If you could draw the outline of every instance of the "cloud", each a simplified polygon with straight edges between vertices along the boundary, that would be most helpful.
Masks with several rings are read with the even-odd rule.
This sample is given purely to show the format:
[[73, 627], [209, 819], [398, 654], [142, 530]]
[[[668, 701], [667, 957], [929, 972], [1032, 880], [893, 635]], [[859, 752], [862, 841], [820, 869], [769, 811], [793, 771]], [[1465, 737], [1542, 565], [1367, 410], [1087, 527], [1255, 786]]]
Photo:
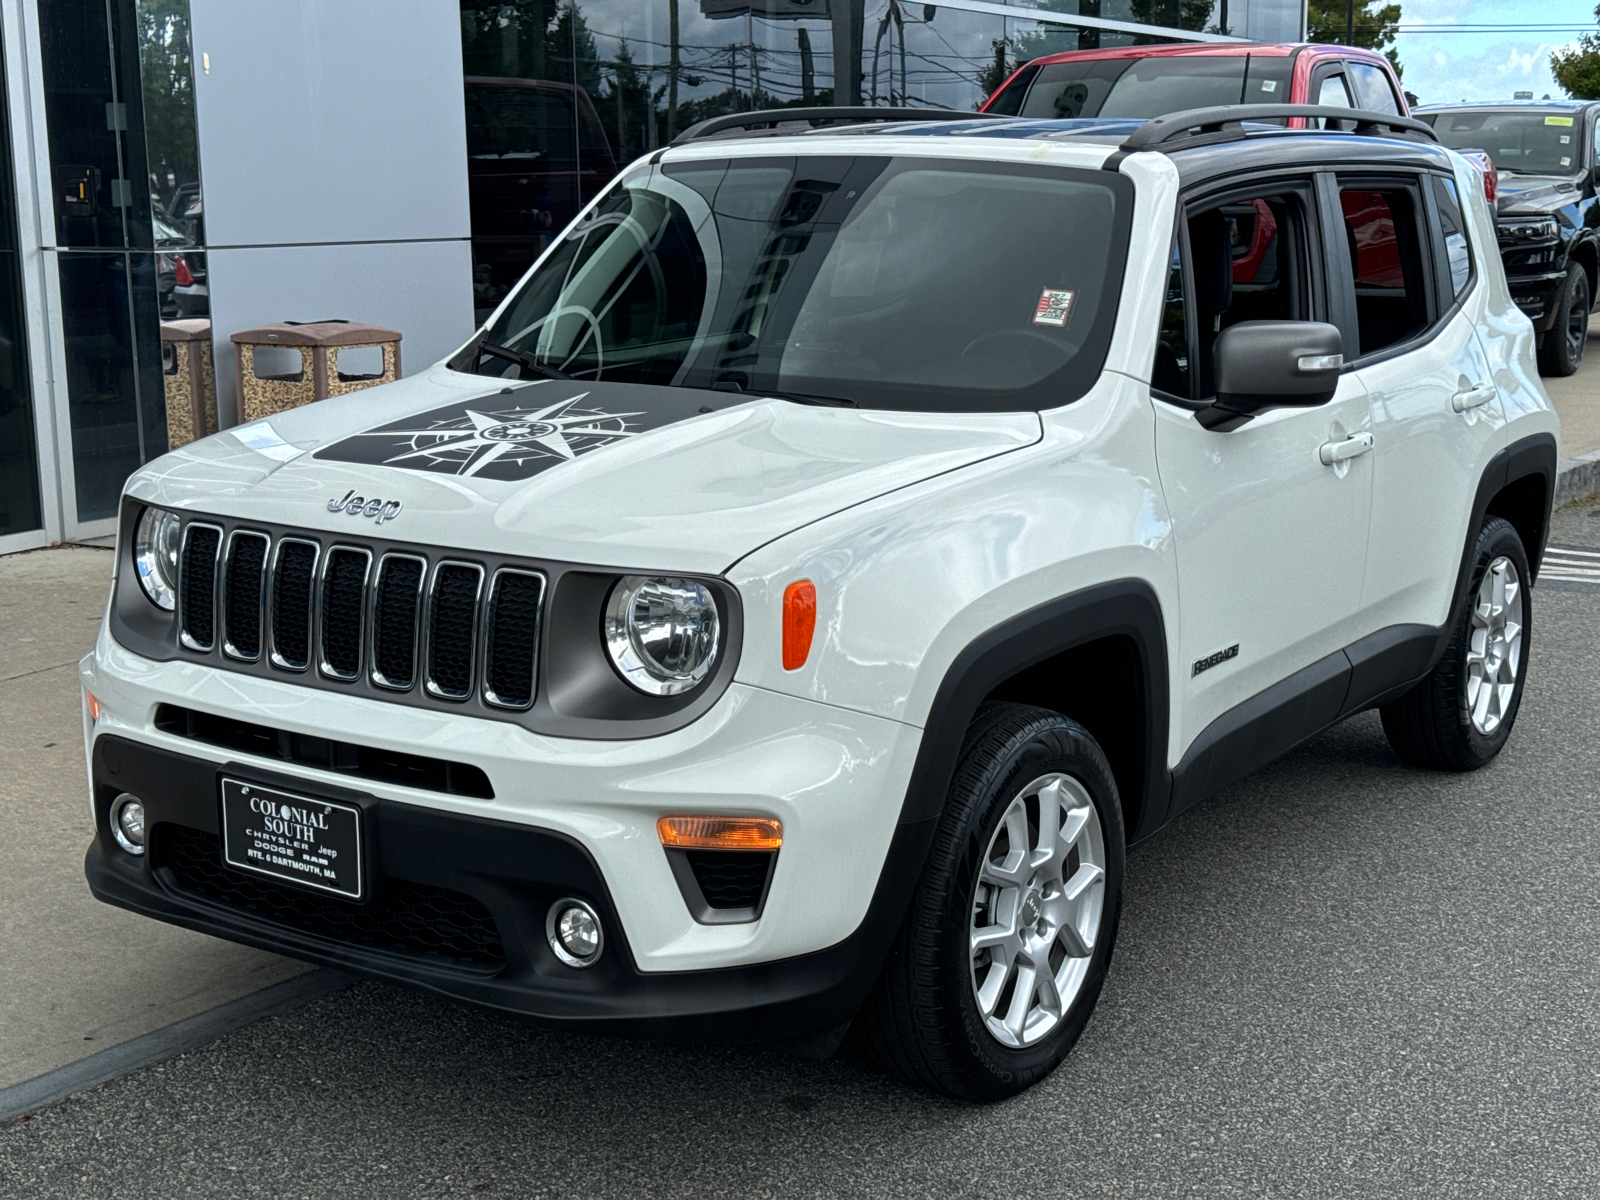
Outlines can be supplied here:
[[[1536, 96], [1564, 97], [1565, 93], [1555, 82], [1549, 68], [1550, 53], [1562, 45], [1555, 43], [1456, 36], [1448, 46], [1453, 53], [1442, 50], [1425, 35], [1401, 35], [1398, 48], [1405, 70], [1405, 86], [1425, 103], [1510, 100], [1515, 90], [1532, 90]], [[1477, 54], [1461, 53], [1470, 49], [1478, 50]]]

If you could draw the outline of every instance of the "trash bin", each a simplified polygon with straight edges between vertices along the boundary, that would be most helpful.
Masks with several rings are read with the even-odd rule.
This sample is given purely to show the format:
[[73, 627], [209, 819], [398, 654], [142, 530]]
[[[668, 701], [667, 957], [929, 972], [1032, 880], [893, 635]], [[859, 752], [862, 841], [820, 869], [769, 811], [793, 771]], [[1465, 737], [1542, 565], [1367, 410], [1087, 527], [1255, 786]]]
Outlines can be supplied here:
[[[303, 323], [288, 321], [235, 332], [230, 336], [237, 349], [238, 404], [240, 421], [244, 423], [316, 401], [396, 380], [400, 371], [400, 332], [372, 325], [342, 319]], [[261, 374], [254, 365], [258, 347], [282, 348], [298, 352], [298, 368], [290, 372]], [[375, 373], [354, 373], [339, 370], [339, 353], [372, 346], [381, 349], [382, 370]]]
[[205, 317], [162, 322], [160, 328], [167, 425], [168, 448], [175, 449], [218, 430], [216, 393], [210, 320]]

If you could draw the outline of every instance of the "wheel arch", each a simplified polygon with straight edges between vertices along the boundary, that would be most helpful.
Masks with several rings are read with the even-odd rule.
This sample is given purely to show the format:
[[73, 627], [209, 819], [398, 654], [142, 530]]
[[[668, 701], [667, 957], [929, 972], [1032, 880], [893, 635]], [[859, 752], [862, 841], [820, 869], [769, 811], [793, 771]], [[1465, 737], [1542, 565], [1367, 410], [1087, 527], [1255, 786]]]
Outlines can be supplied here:
[[1569, 261], [1581, 267], [1585, 272], [1589, 286], [1591, 309], [1597, 300], [1597, 288], [1600, 288], [1600, 241], [1591, 236], [1579, 238], [1569, 254]]
[[[946, 672], [930, 708], [901, 819], [903, 824], [938, 817], [963, 745], [965, 732], [980, 704], [990, 700], [1010, 700], [1053, 709], [1083, 724], [1107, 752], [1118, 785], [1129, 843], [1149, 835], [1164, 820], [1170, 783], [1165, 763], [1170, 708], [1166, 638], [1161, 603], [1153, 587], [1142, 579], [1124, 579], [1092, 587], [1032, 608], [983, 633], [958, 654]], [[1108, 681], [1107, 689], [1081, 687], [1083, 670]]]

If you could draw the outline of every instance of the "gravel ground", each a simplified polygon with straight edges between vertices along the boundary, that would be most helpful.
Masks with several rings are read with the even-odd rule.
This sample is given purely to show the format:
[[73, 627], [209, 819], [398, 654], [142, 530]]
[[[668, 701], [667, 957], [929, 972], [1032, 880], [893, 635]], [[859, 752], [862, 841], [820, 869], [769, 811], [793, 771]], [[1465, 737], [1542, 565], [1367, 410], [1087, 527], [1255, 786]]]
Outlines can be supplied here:
[[[1414, 772], [1397, 765], [1372, 714], [1341, 726], [1189, 814], [1130, 860], [1127, 907], [1108, 986], [1081, 1044], [1060, 1071], [1024, 1097], [990, 1108], [960, 1106], [907, 1088], [854, 1061], [807, 1062], [757, 1050], [665, 1047], [558, 1034], [369, 983], [85, 1094], [0, 1131], [0, 1197], [798, 1196], [1575, 1196], [1600, 1195], [1600, 833], [1600, 588], [1536, 591], [1536, 648], [1527, 698], [1511, 745], [1492, 768], [1465, 778]], [[1600, 510], [1558, 513], [1556, 541], [1600, 547]]]

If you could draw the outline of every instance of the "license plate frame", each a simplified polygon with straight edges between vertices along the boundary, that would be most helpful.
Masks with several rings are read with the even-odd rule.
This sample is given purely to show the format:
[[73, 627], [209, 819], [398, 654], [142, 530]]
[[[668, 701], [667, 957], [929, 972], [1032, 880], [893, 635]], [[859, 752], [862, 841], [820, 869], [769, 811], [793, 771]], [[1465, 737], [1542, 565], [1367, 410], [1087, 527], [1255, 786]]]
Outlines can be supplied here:
[[368, 899], [367, 864], [367, 815], [362, 804], [299, 792], [245, 778], [219, 775], [219, 813], [224, 866], [355, 903], [363, 903]]

